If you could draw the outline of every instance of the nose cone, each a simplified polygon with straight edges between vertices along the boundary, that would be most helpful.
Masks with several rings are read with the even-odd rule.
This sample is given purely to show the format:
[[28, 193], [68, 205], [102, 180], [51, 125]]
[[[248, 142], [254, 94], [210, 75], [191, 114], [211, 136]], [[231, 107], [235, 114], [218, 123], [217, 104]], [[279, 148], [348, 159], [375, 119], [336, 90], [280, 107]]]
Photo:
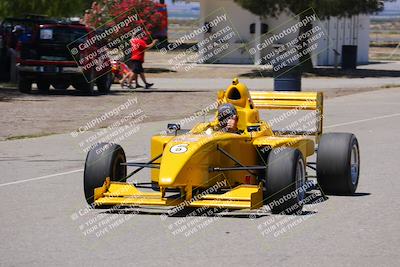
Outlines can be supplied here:
[[160, 169], [159, 185], [164, 187], [171, 186], [176, 186], [180, 185], [177, 179], [182, 170], [191, 158], [191, 157], [197, 149], [196, 149], [194, 143], [176, 142], [173, 141], [168, 143], [164, 150], [161, 162]]
[[165, 187], [184, 186], [188, 183], [187, 179], [189, 179], [194, 175], [192, 167], [200, 165], [202, 163], [196, 161], [197, 157], [193, 157], [197, 152], [201, 152], [201, 150], [208, 141], [201, 137], [195, 136], [191, 136], [179, 137], [179, 136], [169, 142], [164, 149], [160, 167], [159, 181], [159, 185]]

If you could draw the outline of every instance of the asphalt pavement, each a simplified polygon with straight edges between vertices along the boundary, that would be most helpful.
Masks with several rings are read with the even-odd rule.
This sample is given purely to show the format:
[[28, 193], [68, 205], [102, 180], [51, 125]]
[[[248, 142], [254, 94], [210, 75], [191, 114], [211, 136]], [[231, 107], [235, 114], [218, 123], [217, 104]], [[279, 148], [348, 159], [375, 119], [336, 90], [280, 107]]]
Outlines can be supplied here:
[[[114, 265], [139, 266], [313, 266], [398, 266], [400, 259], [400, 180], [399, 143], [400, 121], [400, 89], [387, 89], [328, 99], [325, 103], [325, 131], [330, 132], [353, 132], [359, 140], [361, 153], [361, 173], [357, 194], [351, 197], [331, 196], [326, 201], [305, 207], [304, 216], [281, 216], [268, 213], [228, 212], [206, 216], [166, 216], [165, 210], [151, 208], [110, 213], [105, 210], [90, 210], [86, 208], [83, 190], [83, 170], [85, 155], [79, 144], [86, 136], [73, 137], [69, 133], [29, 139], [0, 142], [0, 187], [1, 213], [0, 241], [1, 266], [97, 266]], [[166, 121], [141, 124], [139, 131], [129, 138], [121, 142], [130, 160], [144, 160], [148, 158], [150, 136], [166, 127]], [[148, 181], [147, 172], [135, 178], [139, 181]]]

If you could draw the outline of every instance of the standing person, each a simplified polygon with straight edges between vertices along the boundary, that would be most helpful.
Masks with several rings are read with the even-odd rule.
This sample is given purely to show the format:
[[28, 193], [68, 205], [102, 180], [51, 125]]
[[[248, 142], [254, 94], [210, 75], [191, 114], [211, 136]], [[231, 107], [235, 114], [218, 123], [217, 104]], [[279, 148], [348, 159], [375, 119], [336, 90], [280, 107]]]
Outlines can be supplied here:
[[24, 27], [20, 25], [16, 25], [13, 29], [11, 33], [11, 35], [7, 41], [8, 41], [8, 55], [6, 59], [7, 65], [9, 64], [10, 68], [10, 81], [12, 82], [16, 82], [18, 78], [18, 73], [16, 67], [17, 61], [17, 54], [16, 49], [19, 42], [23, 42], [27, 41], [27, 36], [25, 33], [25, 29]]
[[142, 36], [143, 36], [143, 32], [142, 32], [138, 34], [138, 35], [133, 37], [130, 41], [132, 50], [131, 53], [131, 59], [129, 63], [129, 66], [132, 70], [134, 74], [129, 80], [129, 84], [131, 83], [132, 79], [135, 79], [136, 84], [136, 88], [141, 88], [143, 87], [138, 84], [138, 76], [139, 74], [142, 80], [145, 84], [145, 88], [147, 89], [154, 85], [153, 83], [148, 83], [146, 80], [143, 67], [144, 57], [145, 50], [151, 48], [155, 45], [158, 40], [154, 39], [149, 45], [147, 45], [145, 40]]

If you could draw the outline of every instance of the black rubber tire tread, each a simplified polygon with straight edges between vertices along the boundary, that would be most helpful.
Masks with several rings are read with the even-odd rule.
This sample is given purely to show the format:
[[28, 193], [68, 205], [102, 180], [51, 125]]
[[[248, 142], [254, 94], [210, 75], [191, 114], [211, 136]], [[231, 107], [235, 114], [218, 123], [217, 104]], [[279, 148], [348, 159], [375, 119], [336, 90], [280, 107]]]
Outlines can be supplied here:
[[[351, 152], [353, 145], [357, 146], [359, 152], [358, 141], [354, 134], [348, 133], [328, 133], [322, 135], [318, 146], [317, 157], [317, 178], [319, 185], [325, 194], [342, 195], [352, 195], [355, 193], [358, 183], [359, 178], [354, 185], [352, 182], [351, 171]], [[359, 176], [360, 167], [358, 167], [358, 178]]]
[[99, 143], [94, 146], [88, 153], [86, 159], [84, 173], [84, 186], [85, 198], [90, 206], [94, 201], [94, 189], [103, 185], [105, 181], [106, 177], [110, 177], [110, 181], [115, 181], [126, 182], [126, 179], [121, 179], [126, 177], [127, 170], [127, 166], [122, 166], [118, 163], [122, 163], [126, 162], [126, 157], [124, 151], [120, 145], [116, 144], [103, 143]]
[[292, 198], [285, 201], [279, 205], [275, 205], [279, 200], [283, 199], [283, 196], [289, 195], [296, 190], [296, 169], [299, 158], [304, 159], [301, 152], [299, 150], [291, 148], [277, 148], [270, 151], [267, 158], [267, 167], [265, 181], [266, 185], [265, 186], [264, 198], [267, 204], [270, 206], [272, 213], [276, 214], [279, 213], [291, 214], [301, 212], [303, 204], [302, 202], [298, 203], [297, 198]]

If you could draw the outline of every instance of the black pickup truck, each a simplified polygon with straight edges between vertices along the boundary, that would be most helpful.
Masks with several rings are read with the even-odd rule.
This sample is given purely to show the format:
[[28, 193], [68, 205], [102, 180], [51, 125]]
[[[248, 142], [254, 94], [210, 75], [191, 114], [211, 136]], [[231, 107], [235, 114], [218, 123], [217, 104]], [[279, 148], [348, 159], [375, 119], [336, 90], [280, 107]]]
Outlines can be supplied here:
[[[50, 89], [50, 85], [56, 89], [63, 90], [67, 89], [71, 85], [78, 90], [84, 91], [90, 94], [94, 93], [94, 86], [96, 83], [99, 93], [108, 93], [112, 83], [111, 66], [104, 67], [99, 71], [94, 67], [83, 71], [82, 66], [78, 65], [79, 58], [74, 59], [68, 47], [70, 43], [79, 40], [83, 42], [94, 34], [93, 30], [81, 24], [73, 23], [57, 23], [38, 24], [34, 26], [29, 40], [17, 43], [15, 50], [17, 56], [16, 60], [18, 73], [18, 87], [21, 92], [28, 93], [32, 90], [32, 83], [36, 83], [38, 90], [45, 92]], [[78, 57], [85, 57], [83, 54]]]

